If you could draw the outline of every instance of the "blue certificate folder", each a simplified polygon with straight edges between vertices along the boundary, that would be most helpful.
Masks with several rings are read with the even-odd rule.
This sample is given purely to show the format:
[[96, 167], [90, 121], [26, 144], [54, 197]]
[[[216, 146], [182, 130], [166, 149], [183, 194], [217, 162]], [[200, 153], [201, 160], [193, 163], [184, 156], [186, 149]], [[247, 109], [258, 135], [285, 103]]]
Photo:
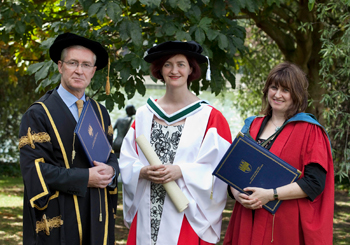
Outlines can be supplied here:
[[[267, 189], [276, 188], [296, 181], [300, 177], [301, 172], [269, 151], [247, 136], [239, 132], [234, 141], [229, 148], [214, 171], [213, 174], [242, 193], [251, 194], [242, 190], [246, 187], [259, 187]], [[275, 200], [269, 202], [263, 206], [264, 208], [273, 214], [276, 212], [282, 201], [280, 200]]]
[[91, 166], [94, 166], [93, 161], [98, 161], [104, 163], [106, 163], [109, 157], [110, 153], [112, 149], [103, 129], [93, 108], [91, 102], [91, 100], [87, 100], [84, 105], [81, 115], [74, 131], [78, 137], [89, 160]]

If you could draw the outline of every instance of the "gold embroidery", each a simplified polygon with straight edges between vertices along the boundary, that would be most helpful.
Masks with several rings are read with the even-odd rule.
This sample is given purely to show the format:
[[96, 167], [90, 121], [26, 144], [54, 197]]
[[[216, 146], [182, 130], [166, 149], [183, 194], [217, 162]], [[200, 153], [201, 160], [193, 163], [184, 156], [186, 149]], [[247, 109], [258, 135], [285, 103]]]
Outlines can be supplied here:
[[31, 129], [29, 126], [28, 129], [27, 136], [30, 144], [33, 149], [35, 149], [35, 146], [33, 142], [33, 137], [31, 135]]
[[29, 126], [27, 136], [22, 136], [19, 141], [18, 149], [20, 149], [24, 146], [26, 145], [30, 145], [32, 149], [35, 149], [35, 147], [34, 143], [39, 143], [50, 142], [51, 140], [50, 135], [49, 137], [48, 133], [44, 132], [35, 133], [33, 130], [32, 132], [30, 127]]
[[112, 125], [109, 125], [108, 128], [108, 134], [109, 136], [113, 136], [113, 129]]
[[61, 218], [61, 216], [58, 216], [51, 219], [47, 219], [45, 214], [44, 213], [42, 220], [43, 221], [37, 221], [36, 224], [36, 233], [38, 233], [41, 231], [45, 231], [45, 234], [49, 236], [50, 234], [50, 230], [52, 230], [52, 228], [57, 228], [63, 225], [63, 221]]
[[[112, 195], [118, 194], [118, 188], [116, 187], [113, 191], [109, 191], [109, 194]], [[117, 178], [117, 177], [118, 176], [114, 177]]]

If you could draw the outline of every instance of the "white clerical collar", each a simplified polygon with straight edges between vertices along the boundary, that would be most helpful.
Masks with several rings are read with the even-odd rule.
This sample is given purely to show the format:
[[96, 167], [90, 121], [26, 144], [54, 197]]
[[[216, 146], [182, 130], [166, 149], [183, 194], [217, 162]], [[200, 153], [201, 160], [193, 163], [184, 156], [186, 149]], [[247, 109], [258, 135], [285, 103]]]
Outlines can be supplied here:
[[201, 100], [195, 102], [170, 115], [165, 112], [156, 102], [151, 96], [147, 101], [147, 107], [154, 113], [156, 117], [170, 125], [182, 120], [191, 115], [197, 112], [202, 109], [202, 105], [205, 104], [209, 104], [207, 101]]

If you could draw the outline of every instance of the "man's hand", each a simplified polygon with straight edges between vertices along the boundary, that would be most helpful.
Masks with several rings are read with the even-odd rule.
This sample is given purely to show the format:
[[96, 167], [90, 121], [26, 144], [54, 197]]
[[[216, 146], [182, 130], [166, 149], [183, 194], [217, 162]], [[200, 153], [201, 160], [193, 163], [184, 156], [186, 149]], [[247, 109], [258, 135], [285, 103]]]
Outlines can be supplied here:
[[95, 166], [90, 168], [89, 169], [89, 174], [88, 187], [101, 188], [105, 188], [112, 180], [113, 174], [114, 176], [114, 171], [113, 167], [103, 163], [95, 161], [93, 161], [93, 162]]

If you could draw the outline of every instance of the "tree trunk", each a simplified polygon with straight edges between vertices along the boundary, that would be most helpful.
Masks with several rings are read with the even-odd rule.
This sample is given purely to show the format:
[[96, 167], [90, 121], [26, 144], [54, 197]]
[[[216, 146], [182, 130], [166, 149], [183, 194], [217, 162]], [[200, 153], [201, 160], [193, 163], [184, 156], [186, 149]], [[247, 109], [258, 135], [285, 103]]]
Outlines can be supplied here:
[[[294, 6], [289, 8], [281, 6], [267, 7], [256, 13], [252, 13], [248, 11], [242, 11], [253, 19], [257, 26], [273, 39], [276, 43], [284, 56], [286, 61], [289, 61], [299, 66], [306, 73], [309, 83], [308, 91], [309, 98], [312, 102], [306, 111], [312, 114], [318, 119], [320, 123], [324, 125], [324, 120], [322, 116], [324, 106], [321, 102], [325, 89], [320, 87], [319, 64], [321, 58], [320, 53], [321, 47], [320, 32], [323, 28], [323, 24], [317, 21], [317, 12], [315, 8], [310, 12], [308, 8], [308, 1], [298, 1]], [[311, 25], [300, 29], [301, 23], [308, 23]], [[294, 11], [292, 15], [290, 11]]]

